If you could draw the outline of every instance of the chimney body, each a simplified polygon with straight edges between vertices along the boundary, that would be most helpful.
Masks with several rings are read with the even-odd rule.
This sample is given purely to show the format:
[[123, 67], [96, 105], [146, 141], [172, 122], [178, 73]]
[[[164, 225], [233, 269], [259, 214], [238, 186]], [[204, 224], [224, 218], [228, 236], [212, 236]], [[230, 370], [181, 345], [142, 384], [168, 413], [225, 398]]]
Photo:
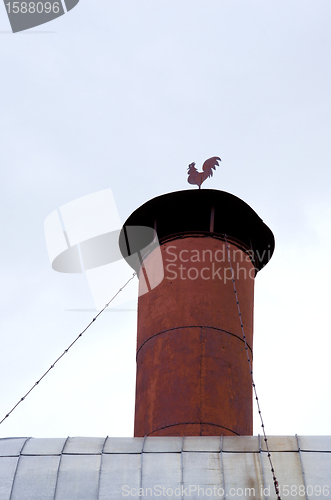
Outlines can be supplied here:
[[[174, 436], [253, 435], [252, 399], [252, 381], [241, 329], [241, 320], [244, 327], [249, 355], [252, 360], [254, 283], [255, 274], [269, 261], [274, 249], [274, 240], [272, 232], [246, 203], [231, 194], [214, 190], [188, 190], [164, 195], [151, 200], [136, 210], [125, 223], [120, 240], [121, 252], [138, 272], [140, 284], [138, 307], [137, 360], [135, 422], [134, 436]], [[132, 227], [147, 227], [155, 229], [160, 247], [148, 246], [145, 238], [132, 242], [128, 236]], [[241, 316], [239, 316], [232, 278], [233, 269]], [[153, 287], [153, 276], [160, 276], [163, 268], [164, 276], [158, 285]]]

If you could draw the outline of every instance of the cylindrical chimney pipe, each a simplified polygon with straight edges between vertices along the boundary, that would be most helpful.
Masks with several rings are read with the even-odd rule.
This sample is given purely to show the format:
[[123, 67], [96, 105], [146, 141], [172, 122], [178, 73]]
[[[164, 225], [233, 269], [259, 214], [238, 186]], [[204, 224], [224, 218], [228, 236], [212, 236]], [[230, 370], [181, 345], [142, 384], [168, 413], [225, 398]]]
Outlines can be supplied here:
[[[252, 359], [254, 282], [255, 275], [270, 259], [274, 249], [274, 240], [272, 232], [246, 203], [231, 194], [214, 190], [188, 190], [164, 195], [151, 200], [136, 210], [125, 223], [120, 238], [120, 246], [123, 255], [138, 273], [140, 283], [138, 305], [137, 364], [135, 419], [134, 436], [253, 435], [252, 400], [252, 381], [241, 328], [243, 324], [250, 355]], [[144, 227], [155, 228], [159, 245], [152, 243], [153, 231], [144, 232]], [[240, 318], [232, 278], [233, 271], [241, 314]]]

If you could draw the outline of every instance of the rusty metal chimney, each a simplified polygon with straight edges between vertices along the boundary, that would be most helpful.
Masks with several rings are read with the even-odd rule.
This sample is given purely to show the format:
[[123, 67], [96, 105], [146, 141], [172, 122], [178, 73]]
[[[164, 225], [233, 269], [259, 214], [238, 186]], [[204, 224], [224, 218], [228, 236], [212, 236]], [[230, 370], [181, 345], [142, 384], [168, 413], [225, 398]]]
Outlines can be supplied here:
[[[270, 259], [274, 249], [274, 236], [262, 220], [244, 201], [226, 192], [205, 189], [174, 192], [152, 199], [133, 212], [123, 226], [120, 238], [120, 247], [123, 255], [139, 275], [136, 396], [134, 436], [170, 436], [253, 435], [252, 398], [252, 381], [242, 334], [232, 279], [233, 270], [247, 343], [251, 354], [253, 346], [253, 311], [255, 275]], [[229, 246], [229, 255], [226, 248], [226, 240]]]

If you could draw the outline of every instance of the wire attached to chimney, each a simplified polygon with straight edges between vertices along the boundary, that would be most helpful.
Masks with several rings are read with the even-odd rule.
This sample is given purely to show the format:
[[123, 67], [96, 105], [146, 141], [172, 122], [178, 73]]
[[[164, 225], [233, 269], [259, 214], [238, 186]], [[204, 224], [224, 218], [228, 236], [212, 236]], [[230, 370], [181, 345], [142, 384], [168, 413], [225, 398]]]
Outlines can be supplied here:
[[54, 362], [49, 368], [38, 380], [30, 389], [15, 405], [5, 416], [0, 422], [0, 425], [7, 419], [20, 403], [22, 403], [25, 399], [32, 391], [41, 381], [51, 370], [55, 365], [71, 348], [77, 341], [103, 312], [109, 305], [117, 296], [128, 284], [137, 274], [135, 271], [132, 276], [117, 292], [109, 301], [104, 307], [90, 322], [67, 348]]
[[234, 290], [240, 323], [242, 335], [244, 341], [247, 358], [249, 364], [251, 377], [252, 381], [252, 385], [259, 414], [265, 442], [272, 475], [276, 494], [277, 500], [281, 500], [279, 486], [279, 484], [276, 478], [274, 467], [272, 462], [271, 455], [265, 430], [265, 427], [260, 406], [255, 383], [253, 375], [252, 364], [248, 350], [248, 346], [244, 329], [240, 307], [238, 297], [236, 286], [234, 270], [233, 270], [227, 236], [225, 233], [224, 236], [228, 256], [228, 260], [230, 265]]

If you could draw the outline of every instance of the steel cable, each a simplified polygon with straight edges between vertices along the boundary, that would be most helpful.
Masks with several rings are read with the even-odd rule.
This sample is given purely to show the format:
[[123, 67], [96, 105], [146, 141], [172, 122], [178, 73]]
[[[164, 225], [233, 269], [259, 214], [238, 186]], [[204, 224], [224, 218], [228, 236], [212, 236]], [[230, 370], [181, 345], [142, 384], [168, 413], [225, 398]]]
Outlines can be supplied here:
[[269, 462], [276, 494], [277, 500], [281, 500], [279, 488], [279, 484], [276, 478], [275, 471], [271, 457], [271, 455], [265, 430], [265, 427], [258, 397], [256, 387], [253, 376], [252, 364], [248, 350], [249, 348], [247, 342], [243, 324], [241, 312], [238, 297], [236, 286], [234, 271], [232, 265], [229, 247], [226, 233], [224, 236], [228, 257], [229, 264], [231, 269], [232, 276], [232, 280], [238, 312], [240, 323], [242, 335], [245, 344], [245, 348], [250, 369], [250, 373], [252, 381], [252, 385], [254, 393], [263, 432], [264, 439], [267, 451], [267, 455]]
[[21, 403], [25, 400], [25, 399], [32, 391], [46, 376], [54, 367], [58, 362], [71, 348], [78, 340], [96, 320], [104, 311], [109, 305], [117, 296], [128, 284], [138, 274], [135, 272], [132, 276], [117, 292], [106, 304], [103, 309], [98, 312], [98, 313], [90, 322], [67, 348], [53, 363], [48, 369], [35, 383], [29, 390], [13, 407], [5, 416], [0, 422], [0, 425], [6, 420], [17, 407]]

